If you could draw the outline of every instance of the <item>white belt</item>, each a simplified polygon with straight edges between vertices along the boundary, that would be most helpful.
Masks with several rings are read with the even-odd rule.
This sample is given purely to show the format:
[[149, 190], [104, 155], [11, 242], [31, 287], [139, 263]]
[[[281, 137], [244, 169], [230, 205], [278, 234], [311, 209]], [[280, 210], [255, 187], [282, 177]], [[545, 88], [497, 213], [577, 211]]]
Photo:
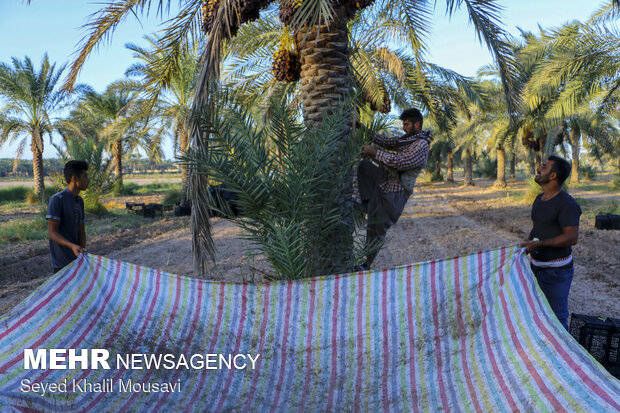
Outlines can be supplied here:
[[531, 263], [535, 266], [541, 268], [554, 268], [566, 266], [572, 262], [572, 253], [570, 255], [564, 258], [548, 261], [538, 261], [531, 257]]

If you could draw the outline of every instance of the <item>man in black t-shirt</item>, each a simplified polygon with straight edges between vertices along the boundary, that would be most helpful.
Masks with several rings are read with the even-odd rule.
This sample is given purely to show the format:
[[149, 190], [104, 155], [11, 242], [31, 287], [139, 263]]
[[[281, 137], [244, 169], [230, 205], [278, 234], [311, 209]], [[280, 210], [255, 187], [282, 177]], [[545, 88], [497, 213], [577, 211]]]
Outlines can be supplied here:
[[569, 162], [557, 156], [550, 156], [537, 170], [536, 181], [544, 191], [534, 201], [531, 213], [533, 224], [528, 240], [519, 245], [526, 248], [526, 252], [531, 254], [531, 266], [538, 283], [546, 297], [552, 309], [563, 326], [568, 330], [568, 297], [574, 272], [571, 246], [577, 244], [579, 222], [581, 211], [580, 207], [572, 197], [562, 190], [562, 185], [570, 174], [571, 168]]
[[88, 187], [90, 180], [88, 176], [88, 163], [73, 160], [66, 163], [63, 171], [67, 185], [66, 189], [52, 196], [49, 201], [47, 215], [50, 252], [54, 274], [70, 263], [81, 253], [83, 253], [86, 245], [84, 202], [79, 193]]

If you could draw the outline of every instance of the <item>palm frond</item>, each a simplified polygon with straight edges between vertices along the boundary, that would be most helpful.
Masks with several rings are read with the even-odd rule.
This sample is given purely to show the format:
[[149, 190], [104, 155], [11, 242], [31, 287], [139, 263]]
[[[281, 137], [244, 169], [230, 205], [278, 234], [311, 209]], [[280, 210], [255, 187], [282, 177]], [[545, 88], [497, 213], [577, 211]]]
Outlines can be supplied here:
[[[427, 41], [432, 27], [431, 18], [433, 14], [432, 6], [430, 2], [422, 0], [404, 0], [392, 1], [384, 0], [376, 2], [369, 13], [374, 12], [378, 13], [380, 19], [398, 24], [402, 29], [402, 33], [406, 33], [406, 41], [402, 44], [410, 44], [413, 52], [418, 59], [422, 59], [427, 50]], [[396, 31], [392, 34], [399, 34]]]
[[[81, 69], [90, 53], [103, 41], [108, 40], [117, 26], [126, 19], [130, 15], [136, 15], [136, 9], [147, 10], [150, 6], [152, 0], [116, 0], [111, 2], [100, 10], [88, 17], [90, 21], [82, 27], [87, 33], [80, 43], [78, 56], [71, 66], [69, 73], [63, 86], [64, 90], [72, 90], [74, 84]], [[160, 7], [164, 1], [160, 0]]]
[[336, 18], [336, 11], [334, 10], [333, 3], [329, 0], [307, 0], [302, 2], [301, 6], [296, 11], [289, 26], [294, 27], [309, 26], [307, 27], [318, 26], [324, 24], [329, 25], [332, 19]]
[[[516, 79], [518, 71], [516, 62], [510, 46], [506, 41], [507, 37], [506, 32], [498, 26], [500, 21], [499, 14], [501, 9], [494, 0], [462, 0], [465, 4], [471, 21], [475, 28], [480, 40], [485, 42], [489, 50], [493, 55], [499, 70], [500, 77], [504, 91], [509, 113], [515, 114], [521, 97], [516, 93]], [[453, 8], [461, 2], [460, 0], [446, 0], [450, 14]]]
[[620, 16], [620, 0], [608, 0], [608, 2], [602, 6], [598, 10], [593, 13], [588, 22], [589, 25], [596, 25], [613, 22], [617, 20]]
[[[191, 149], [185, 161], [199, 172], [225, 184], [227, 189], [237, 196], [237, 207], [243, 211], [244, 217], [235, 218], [224, 208], [218, 207], [216, 200], [207, 198], [208, 205], [222, 212], [245, 230], [247, 238], [253, 241], [258, 251], [266, 255], [275, 273], [274, 278], [298, 278], [327, 272], [331, 262], [325, 252], [330, 243], [337, 254], [346, 253], [343, 248], [334, 247], [335, 237], [343, 235], [343, 207], [336, 202], [349, 173], [355, 154], [360, 150], [356, 147], [344, 148], [340, 136], [342, 129], [348, 126], [348, 118], [341, 113], [326, 119], [319, 128], [311, 130], [306, 129], [298, 114], [289, 109], [285, 102], [271, 100], [271, 114], [268, 124], [263, 127], [256, 127], [259, 122], [251, 117], [251, 112], [236, 96], [217, 95], [217, 110], [202, 120], [201, 129], [210, 136], [208, 150]], [[268, 142], [275, 142], [274, 150], [269, 149]]]

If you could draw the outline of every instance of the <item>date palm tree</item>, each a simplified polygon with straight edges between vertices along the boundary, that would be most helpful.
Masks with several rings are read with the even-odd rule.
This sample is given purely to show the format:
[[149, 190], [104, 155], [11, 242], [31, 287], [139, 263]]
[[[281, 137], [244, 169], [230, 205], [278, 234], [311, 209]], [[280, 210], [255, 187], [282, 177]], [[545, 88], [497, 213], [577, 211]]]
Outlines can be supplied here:
[[542, 63], [547, 57], [546, 53], [541, 53], [539, 44], [543, 34], [537, 37], [533, 32], [521, 31], [521, 37], [512, 39], [509, 43], [515, 61], [514, 92], [524, 96], [523, 101], [516, 105], [516, 116], [512, 116], [508, 109], [499, 79], [498, 69], [492, 65], [482, 67], [478, 72], [479, 76], [491, 78], [481, 84], [487, 98], [485, 107], [475, 109], [476, 115], [470, 125], [477, 134], [485, 137], [486, 141], [481, 143], [494, 150], [497, 158], [497, 177], [494, 187], [500, 189], [506, 186], [505, 168], [506, 164], [506, 151], [511, 152], [513, 156], [513, 161], [511, 165], [511, 175], [514, 175], [514, 156], [518, 148], [517, 144], [519, 136], [527, 150], [536, 152], [536, 157], [539, 161], [544, 153], [547, 136], [557, 128], [556, 124], [545, 117], [546, 112], [559, 92], [544, 85], [546, 92], [545, 96], [537, 95], [537, 99], [532, 99], [531, 80]]
[[[525, 51], [528, 56], [545, 56], [534, 72], [525, 91], [525, 101], [530, 107], [544, 100], [549, 102], [544, 112], [545, 123], [557, 129], [561, 125], [567, 125], [567, 136], [572, 149], [572, 164], [571, 183], [579, 183], [579, 165], [581, 142], [584, 137], [597, 141], [606, 150], [613, 153], [615, 147], [613, 134], [601, 133], [602, 130], [612, 131], [607, 127], [592, 126], [608, 124], [609, 116], [616, 114], [620, 103], [620, 65], [617, 56], [620, 45], [620, 33], [617, 26], [604, 24], [609, 20], [617, 19], [619, 7], [618, 2], [612, 1], [598, 12], [586, 23], [575, 21], [543, 33], [538, 41]], [[548, 142], [552, 145], [556, 142]]]
[[60, 110], [67, 101], [68, 94], [56, 87], [64, 69], [64, 65], [58, 68], [50, 62], [47, 53], [43, 58], [39, 69], [35, 68], [30, 58], [26, 56], [23, 61], [16, 58], [12, 58], [12, 64], [0, 63], [0, 95], [4, 103], [0, 113], [0, 145], [9, 142], [18, 142], [15, 158], [20, 159], [27, 144], [30, 143], [33, 160], [34, 190], [41, 201], [45, 197], [44, 186], [43, 153], [44, 149], [44, 134], [50, 136], [54, 128], [52, 116]]
[[620, 62], [618, 58], [618, 50], [620, 50], [620, 29], [616, 23], [620, 15], [620, 2], [615, 0], [609, 2], [584, 23], [575, 21], [543, 33], [537, 45], [533, 47], [530, 56], [536, 54], [545, 54], [546, 58], [539, 66], [531, 81], [531, 88], [542, 91], [537, 95], [532, 95], [529, 101], [539, 98], [547, 90], [559, 90], [558, 94], [548, 112], [548, 116], [560, 120], [567, 114], [585, 104], [591, 106], [595, 111], [610, 114], [617, 110], [620, 99]]
[[[394, 23], [394, 38], [411, 45], [416, 61], [423, 62], [425, 53], [425, 39], [430, 29], [430, 16], [435, 3], [430, 1], [397, 0], [359, 1], [305, 0], [292, 13], [291, 25], [301, 60], [301, 97], [303, 117], [308, 128], [319, 125], [326, 113], [334, 112], [351, 94], [351, 72], [349, 68], [349, 20], [365, 6], [369, 6], [363, 13], [370, 19], [381, 19], [388, 24]], [[225, 47], [244, 22], [258, 17], [258, 11], [268, 6], [270, 2], [266, 0], [219, 0], [207, 14], [209, 33], [202, 55], [203, 66], [197, 85], [194, 108], [210, 108], [209, 98], [219, 78], [221, 60]], [[504, 32], [499, 25], [499, 6], [495, 0], [446, 0], [446, 12], [451, 15], [460, 7], [465, 7], [479, 38], [486, 43], [493, 54], [500, 70], [503, 87], [510, 97], [512, 64], [507, 45], [503, 40]], [[170, 2], [146, 0], [117, 0], [107, 4], [86, 26], [89, 32], [76, 60], [72, 65], [66, 84], [67, 88], [72, 85], [88, 55], [105, 36], [130, 14], [148, 11], [154, 3], [161, 13]], [[185, 0], [180, 2], [179, 13], [168, 21], [159, 51], [164, 55], [158, 66], [163, 80], [168, 76], [183, 48], [187, 47], [191, 34], [195, 39], [203, 24], [201, 8], [203, 0]], [[191, 180], [192, 192], [195, 196], [193, 207], [194, 249], [196, 268], [201, 271], [210, 249], [210, 232], [204, 200], [205, 181], [197, 177]], [[201, 150], [206, 145], [205, 136], [200, 131], [198, 120], [192, 124], [191, 134], [194, 148]], [[350, 203], [351, 191], [347, 184], [341, 198], [343, 203]], [[345, 127], [342, 131], [342, 139], [348, 139], [351, 130]], [[293, 3], [282, 0], [279, 8], [291, 7]], [[508, 106], [512, 109], [513, 99]]]
[[159, 154], [158, 144], [154, 144], [150, 139], [147, 123], [148, 115], [143, 112], [141, 103], [137, 100], [137, 90], [136, 85], [121, 82], [112, 84], [102, 94], [91, 89], [86, 91], [69, 119], [62, 123], [63, 127], [78, 130], [72, 123], [71, 119], [81, 121], [82, 125], [86, 124], [95, 129], [98, 139], [106, 141], [107, 151], [112, 155], [113, 169], [115, 177], [115, 190], [121, 191], [123, 186], [123, 158], [126, 153], [131, 153], [137, 146], [141, 146], [149, 153]]
[[[440, 126], [447, 126], [454, 121], [457, 109], [467, 109], [467, 101], [481, 101], [481, 96], [476, 83], [467, 78], [445, 68], [415, 59], [411, 49], [405, 46], [396, 48], [390, 46], [392, 33], [388, 25], [375, 20], [369, 21], [356, 15], [348, 22], [349, 65], [352, 87], [360, 96], [359, 105], [368, 104], [371, 112], [389, 112], [391, 108], [401, 110], [414, 106], [427, 113]], [[226, 49], [226, 58], [223, 63], [222, 83], [247, 99], [249, 105], [256, 105], [265, 109], [269, 108], [268, 102], [272, 96], [283, 95], [292, 108], [302, 108], [299, 97], [301, 81], [286, 83], [276, 81], [272, 65], [273, 57], [282, 39], [290, 29], [281, 23], [274, 10], [270, 8], [258, 20], [242, 26], [231, 43]]]
[[[162, 75], [152, 68], [165, 57], [158, 50], [159, 39], [147, 36], [146, 40], [150, 48], [145, 48], [132, 43], [127, 44], [126, 47], [134, 52], [134, 57], [141, 61], [134, 64], [126, 71], [126, 75], [140, 78], [147, 103], [152, 104], [153, 112], [161, 124], [160, 129], [167, 131], [172, 136], [174, 151], [181, 157], [185, 155], [189, 145], [189, 130], [195, 86], [199, 70], [198, 53], [196, 46], [190, 47], [179, 56], [173, 71], [169, 78], [164, 81], [157, 76]], [[183, 191], [187, 190], [188, 176], [189, 171], [186, 166], [181, 166]]]

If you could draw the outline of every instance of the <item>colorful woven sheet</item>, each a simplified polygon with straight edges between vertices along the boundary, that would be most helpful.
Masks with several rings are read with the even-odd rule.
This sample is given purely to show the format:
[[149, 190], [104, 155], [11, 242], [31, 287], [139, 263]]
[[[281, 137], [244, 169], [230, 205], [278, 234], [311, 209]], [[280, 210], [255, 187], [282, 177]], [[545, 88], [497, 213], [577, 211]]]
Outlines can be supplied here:
[[[620, 384], [589, 356], [558, 323], [533, 279], [527, 259], [516, 246], [445, 260], [418, 263], [388, 270], [321, 277], [306, 280], [253, 285], [213, 282], [183, 277], [96, 256], [83, 256], [54, 276], [0, 320], [0, 411], [258, 411], [314, 412], [333, 411], [474, 411], [497, 412], [524, 411], [578, 411], [607, 412], [620, 410]], [[176, 360], [198, 354], [258, 356], [254, 368], [184, 368], [129, 368], [115, 364], [116, 356], [133, 355], [166, 355]], [[47, 369], [24, 369], [25, 349], [108, 349], [111, 369]], [[68, 383], [68, 389], [44, 393], [23, 387], [22, 383]], [[136, 389], [118, 388], [129, 383]], [[88, 381], [90, 388], [79, 388]], [[76, 380], [78, 389], [70, 389]]]

